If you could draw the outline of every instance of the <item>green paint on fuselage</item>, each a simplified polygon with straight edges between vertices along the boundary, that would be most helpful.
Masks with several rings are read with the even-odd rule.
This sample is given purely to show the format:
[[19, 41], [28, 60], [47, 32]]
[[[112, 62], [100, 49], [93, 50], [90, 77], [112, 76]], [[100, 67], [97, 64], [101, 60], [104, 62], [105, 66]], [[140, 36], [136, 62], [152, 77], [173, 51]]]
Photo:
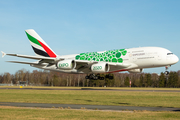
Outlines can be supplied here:
[[76, 56], [75, 59], [77, 60], [81, 60], [96, 61], [102, 61], [107, 62], [122, 63], [123, 61], [123, 59], [121, 57], [126, 55], [127, 54], [127, 50], [123, 49], [120, 49], [116, 50], [112, 50], [106, 51], [103, 53], [94, 52], [86, 53], [82, 53]]

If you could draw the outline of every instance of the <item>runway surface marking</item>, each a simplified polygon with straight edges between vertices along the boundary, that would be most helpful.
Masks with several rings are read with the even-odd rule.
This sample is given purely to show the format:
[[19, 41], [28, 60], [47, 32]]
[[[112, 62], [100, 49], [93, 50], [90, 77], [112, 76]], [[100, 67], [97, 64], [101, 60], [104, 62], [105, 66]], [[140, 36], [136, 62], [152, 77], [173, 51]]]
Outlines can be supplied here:
[[25, 107], [30, 107], [47, 108], [62, 108], [79, 109], [83, 109], [100, 110], [110, 110], [117, 111], [128, 110], [132, 111], [135, 110], [139, 110], [156, 111], [176, 111], [180, 112], [180, 108], [163, 107], [144, 107], [128, 106], [117, 106], [101, 105], [85, 105], [69, 104], [57, 104], [41, 103], [24, 103], [8, 102], [0, 102], [0, 106], [8, 106]]
[[66, 88], [68, 89], [62, 88], [12, 88], [8, 87], [10, 88], [6, 87], [8, 88], [0, 88], [1, 89], [15, 89], [30, 90], [85, 90], [100, 91], [130, 91], [134, 92], [132, 91], [139, 92], [180, 92], [180, 90], [144, 90], [130, 89], [102, 89], [88, 88], [74, 89], [70, 89]]

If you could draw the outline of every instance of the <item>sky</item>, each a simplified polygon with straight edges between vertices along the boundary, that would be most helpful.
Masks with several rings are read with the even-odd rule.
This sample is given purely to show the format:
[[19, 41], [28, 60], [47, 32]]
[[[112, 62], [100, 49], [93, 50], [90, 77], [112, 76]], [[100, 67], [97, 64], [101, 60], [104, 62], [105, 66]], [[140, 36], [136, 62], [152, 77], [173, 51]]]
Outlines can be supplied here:
[[[34, 29], [58, 55], [76, 54], [86, 52], [91, 52], [118, 49], [153, 46], [166, 48], [175, 54], [180, 58], [180, 6], [180, 0], [50, 0], [0, 0], [0, 51], [3, 51], [7, 53], [14, 53], [26, 55], [35, 55], [32, 49], [28, 39], [25, 33], [25, 29]], [[5, 58], [0, 57], [0, 74], [7, 72], [13, 74], [22, 68], [31, 71], [36, 70], [36, 68], [31, 67], [28, 65], [19, 64], [4, 62], [9, 60], [32, 61], [32, 60], [8, 56], [3, 57]], [[144, 72], [151, 73], [160, 73], [165, 71], [164, 66], [159, 68], [155, 68], [145, 69]], [[176, 71], [180, 70], [180, 62], [174, 65], [169, 68], [169, 71]]]

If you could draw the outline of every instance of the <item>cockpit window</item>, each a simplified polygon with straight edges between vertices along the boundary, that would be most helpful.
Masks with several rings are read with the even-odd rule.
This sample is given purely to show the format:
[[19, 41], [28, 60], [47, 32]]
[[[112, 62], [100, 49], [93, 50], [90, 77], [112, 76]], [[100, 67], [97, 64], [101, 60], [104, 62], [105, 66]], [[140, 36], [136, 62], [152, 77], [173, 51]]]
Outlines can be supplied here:
[[173, 53], [167, 53], [167, 55], [173, 55]]

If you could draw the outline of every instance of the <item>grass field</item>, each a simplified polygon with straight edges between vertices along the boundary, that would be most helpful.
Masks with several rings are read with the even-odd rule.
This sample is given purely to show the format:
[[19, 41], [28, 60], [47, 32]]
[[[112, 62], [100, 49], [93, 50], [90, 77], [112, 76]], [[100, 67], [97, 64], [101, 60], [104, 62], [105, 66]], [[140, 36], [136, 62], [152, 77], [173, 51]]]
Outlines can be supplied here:
[[148, 106], [155, 107], [180, 107], [180, 92], [147, 92], [127, 91], [86, 91], [66, 90], [36, 90], [6, 89], [1, 89], [0, 92], [0, 102], [16, 102], [37, 103], [49, 103], [70, 104], [78, 104], [99, 105], [107, 105], [128, 106], [141, 106], [150, 107]]
[[130, 112], [126, 111], [122, 112], [102, 111], [98, 111], [94, 110], [95, 111], [85, 110], [75, 110], [49, 109], [36, 108], [36, 109], [29, 108], [25, 108], [0, 106], [0, 119], [11, 119], [15, 120], [16, 119], [60, 119], [82, 120], [89, 120], [87, 119], [94, 120], [118, 120], [116, 119], [122, 120], [127, 119], [132, 120], [130, 119], [137, 120], [150, 120], [154, 119], [161, 120], [171, 120], [171, 119], [175, 120], [179, 120], [180, 116], [179, 112], [159, 112], [141, 111], [136, 111]]
[[[148, 92], [126, 91], [87, 91], [79, 90], [81, 91], [73, 90], [35, 90], [13, 89], [0, 89], [0, 102], [15, 102], [38, 103], [49, 103], [72, 104], [79, 104], [102, 105], [106, 105], [129, 106], [138, 106], [167, 107], [180, 107], [180, 92]], [[26, 108], [14, 107], [0, 106], [0, 119], [66, 119], [77, 120], [81, 119], [84, 120], [88, 119], [95, 120], [114, 120], [119, 119], [124, 120], [122, 119], [145, 120], [143, 119], [150, 120], [154, 119], [163, 120], [168, 120], [172, 119], [175, 120], [180, 118], [180, 112], [168, 112], [162, 111], [164, 112], [138, 111], [126, 111], [122, 112], [108, 111], [100, 111], [96, 110], [92, 111], [88, 110], [78, 110], [54, 108], [47, 109], [39, 108]], [[137, 88], [143, 90], [180, 90], [180, 89], [175, 89], [171, 88], [171, 89], [164, 88], [160, 89], [156, 88], [155, 89], [151, 88]], [[50, 88], [57, 88], [62, 89], [62, 87], [47, 87]], [[75, 89], [74, 87], [68, 87], [68, 89]], [[121, 89], [132, 89], [132, 88], [118, 88]], [[115, 89], [113, 88], [104, 88], [107, 89]], [[76, 87], [76, 89], [81, 89], [81, 88]], [[103, 89], [101, 88], [94, 88], [97, 89]], [[33, 88], [38, 88], [37, 86]], [[133, 88], [135, 90], [137, 89]]]

